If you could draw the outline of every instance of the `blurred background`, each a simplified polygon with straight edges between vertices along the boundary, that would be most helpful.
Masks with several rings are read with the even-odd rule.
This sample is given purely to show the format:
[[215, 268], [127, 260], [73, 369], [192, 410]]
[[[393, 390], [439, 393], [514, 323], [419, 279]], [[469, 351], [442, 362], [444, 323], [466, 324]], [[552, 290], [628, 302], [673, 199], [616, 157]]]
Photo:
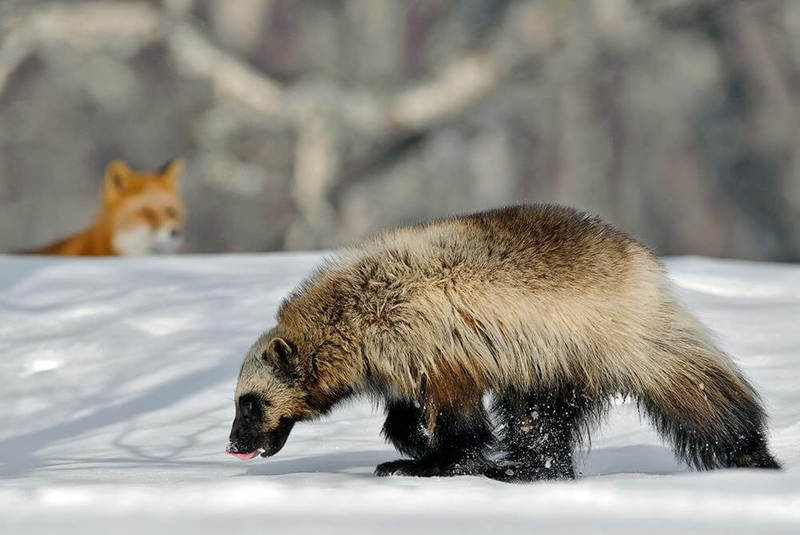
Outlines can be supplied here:
[[1, 0], [0, 5], [0, 252], [33, 247], [74, 232], [91, 222], [98, 205], [104, 166], [117, 157], [139, 170], [155, 169], [176, 155], [185, 159], [184, 196], [188, 209], [187, 252], [260, 251], [329, 248], [388, 226], [527, 200], [566, 203], [599, 214], [643, 240], [662, 255], [689, 254], [787, 261], [800, 261], [800, 107], [800, 0], [235, 0], [75, 1]]

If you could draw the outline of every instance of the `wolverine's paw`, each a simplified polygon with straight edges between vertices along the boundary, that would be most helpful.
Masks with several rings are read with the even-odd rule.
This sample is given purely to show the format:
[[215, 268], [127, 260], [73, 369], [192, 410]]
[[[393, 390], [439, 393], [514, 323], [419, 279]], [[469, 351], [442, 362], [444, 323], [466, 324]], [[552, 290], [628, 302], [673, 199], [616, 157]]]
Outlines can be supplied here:
[[487, 470], [484, 474], [489, 478], [505, 482], [519, 482], [543, 480], [569, 480], [574, 479], [574, 473], [571, 464], [558, 465], [554, 463], [542, 465], [524, 460], [503, 460], [495, 463], [494, 466]]
[[509, 482], [514, 482], [529, 481], [537, 479], [530, 467], [523, 462], [505, 460], [496, 462], [494, 467], [486, 472], [486, 477], [500, 481]]
[[410, 475], [403, 472], [404, 469], [409, 465], [414, 463], [414, 461], [406, 459], [400, 459], [395, 461], [385, 462], [378, 465], [375, 470], [375, 476], [384, 477], [394, 475]]
[[377, 466], [375, 472], [376, 476], [387, 476], [391, 475], [421, 477], [446, 477], [458, 475], [482, 475], [492, 468], [494, 464], [482, 458], [452, 460], [437, 458], [425, 458], [417, 460], [408, 460], [404, 459], [383, 463]]

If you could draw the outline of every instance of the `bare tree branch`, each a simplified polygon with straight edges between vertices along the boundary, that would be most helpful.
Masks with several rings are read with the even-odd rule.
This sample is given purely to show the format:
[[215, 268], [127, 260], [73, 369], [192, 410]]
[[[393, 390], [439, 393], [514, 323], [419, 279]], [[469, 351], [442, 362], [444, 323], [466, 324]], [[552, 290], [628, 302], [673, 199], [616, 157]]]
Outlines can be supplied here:
[[388, 117], [391, 124], [399, 129], [420, 130], [470, 107], [473, 103], [487, 95], [498, 86], [500, 80], [498, 68], [487, 55], [475, 54], [460, 59], [446, 67], [439, 77], [397, 95], [393, 100], [389, 108]]
[[62, 42], [75, 46], [108, 46], [109, 42], [113, 46], [137, 49], [158, 40], [161, 34], [161, 14], [147, 3], [93, 3], [68, 5], [37, 6], [27, 14], [18, 16], [16, 24], [7, 29], [6, 37], [0, 44], [0, 93], [4, 88], [10, 74], [22, 62], [41, 46], [56, 44]]
[[178, 23], [168, 38], [168, 46], [178, 65], [185, 73], [208, 78], [220, 95], [230, 98], [241, 103], [273, 120], [286, 118], [283, 92], [279, 85], [267, 77], [233, 56], [222, 51], [213, 45], [198, 32], [186, 23]]

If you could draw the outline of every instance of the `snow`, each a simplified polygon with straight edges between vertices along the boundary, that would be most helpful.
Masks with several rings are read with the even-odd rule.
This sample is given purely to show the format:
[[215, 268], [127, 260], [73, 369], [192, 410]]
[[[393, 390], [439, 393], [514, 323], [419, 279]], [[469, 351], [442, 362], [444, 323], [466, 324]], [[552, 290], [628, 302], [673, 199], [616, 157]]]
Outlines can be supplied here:
[[320, 254], [198, 256], [132, 259], [53, 259], [0, 256], [0, 533], [140, 533], [146, 531], [180, 533], [267, 533], [279, 530], [322, 533], [472, 532], [635, 533], [800, 533], [800, 266], [679, 258], [666, 261], [682, 299], [709, 325], [761, 392], [771, 416], [771, 447], [787, 468], [781, 472], [742, 470], [698, 473], [677, 462], [629, 403], [618, 402], [607, 424], [594, 434], [591, 450], [580, 454], [578, 481], [508, 485], [476, 477], [432, 479], [376, 478], [371, 474], [375, 464], [399, 457], [378, 435], [382, 415], [366, 401], [352, 401], [321, 421], [297, 425], [277, 457], [242, 462], [224, 454], [233, 413], [232, 394], [241, 357], [259, 333], [270, 325], [281, 298], [320, 261]]

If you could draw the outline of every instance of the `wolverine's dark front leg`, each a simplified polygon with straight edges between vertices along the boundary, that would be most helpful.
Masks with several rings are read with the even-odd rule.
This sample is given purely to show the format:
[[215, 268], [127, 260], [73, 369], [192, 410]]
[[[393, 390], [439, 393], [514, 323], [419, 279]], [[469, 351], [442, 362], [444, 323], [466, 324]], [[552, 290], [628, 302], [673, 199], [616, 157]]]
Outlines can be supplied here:
[[380, 476], [395, 475], [416, 476], [420, 477], [483, 474], [492, 464], [484, 458], [484, 452], [494, 439], [488, 417], [479, 400], [468, 409], [463, 408], [443, 407], [433, 415], [432, 429], [427, 442], [428, 446], [425, 450], [418, 449], [416, 453], [423, 453], [410, 460], [399, 460], [378, 465], [375, 472]]
[[430, 450], [430, 440], [426, 432], [422, 409], [411, 400], [392, 401], [388, 406], [387, 415], [382, 431], [383, 435], [398, 451], [415, 459], [423, 457]]

